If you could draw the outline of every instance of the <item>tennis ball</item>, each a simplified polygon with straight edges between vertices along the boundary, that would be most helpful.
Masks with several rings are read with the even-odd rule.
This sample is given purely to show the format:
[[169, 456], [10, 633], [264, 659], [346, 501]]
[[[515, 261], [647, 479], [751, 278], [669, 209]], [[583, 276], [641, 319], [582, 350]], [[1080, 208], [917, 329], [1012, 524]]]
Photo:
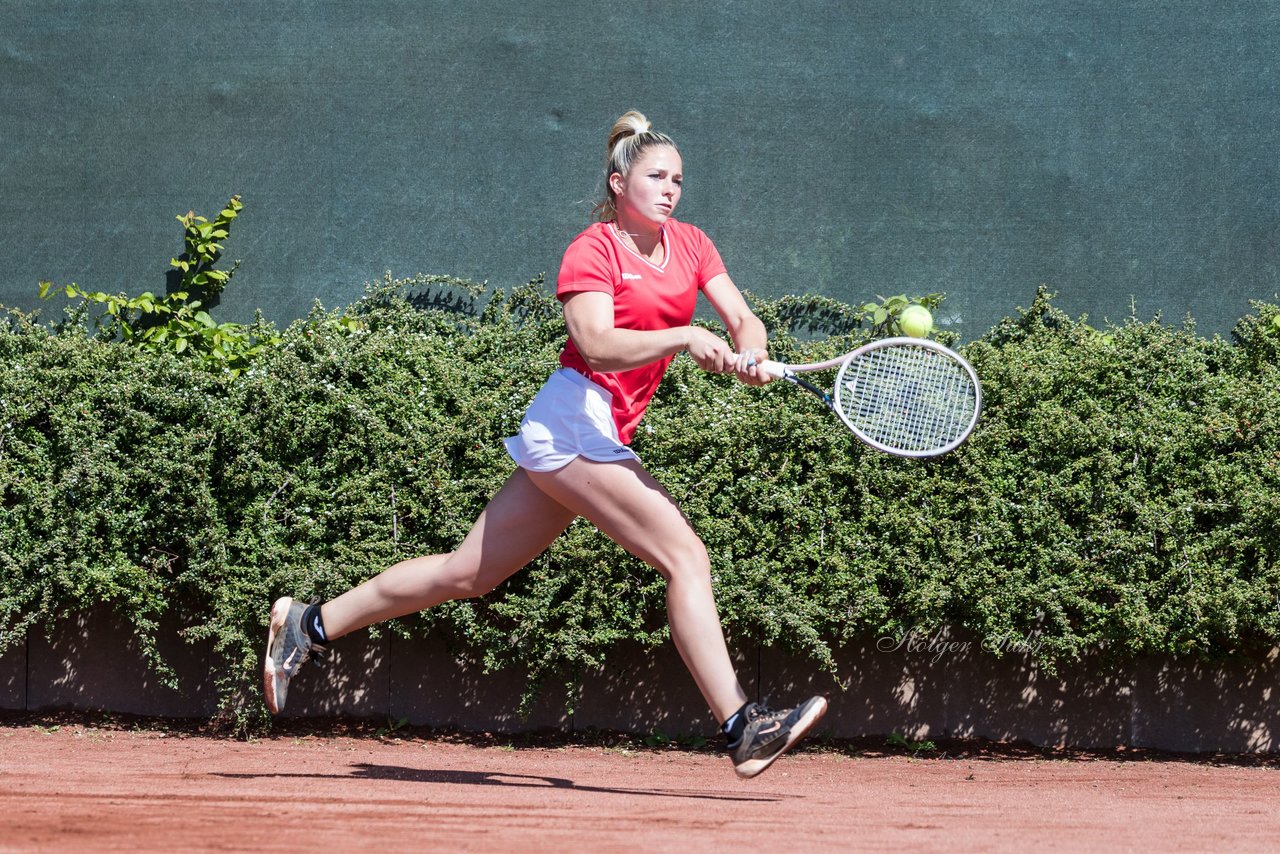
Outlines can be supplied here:
[[898, 326], [904, 334], [911, 337], [922, 338], [927, 337], [933, 328], [933, 321], [931, 313], [923, 305], [913, 304], [903, 309], [898, 318]]

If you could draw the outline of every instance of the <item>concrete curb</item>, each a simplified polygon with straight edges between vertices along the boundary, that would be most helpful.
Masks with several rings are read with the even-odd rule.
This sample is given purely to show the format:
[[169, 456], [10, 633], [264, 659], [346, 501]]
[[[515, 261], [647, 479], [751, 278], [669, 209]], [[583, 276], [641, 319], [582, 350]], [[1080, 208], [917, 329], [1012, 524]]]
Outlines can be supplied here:
[[[835, 738], [899, 734], [914, 740], [943, 737], [976, 738], [1085, 749], [1126, 747], [1191, 752], [1264, 753], [1280, 751], [1280, 654], [1275, 650], [1262, 659], [1212, 662], [1155, 657], [1110, 664], [1098, 657], [1049, 674], [1017, 647], [997, 656], [961, 635], [942, 633], [862, 642], [837, 651], [838, 677], [819, 671], [814, 663], [770, 648], [739, 646], [734, 654], [742, 683], [750, 695], [781, 706], [814, 692], [828, 695], [832, 706], [821, 728]], [[467, 731], [499, 732], [612, 730], [680, 736], [712, 734], [715, 724], [671, 643], [652, 651], [620, 643], [604, 666], [587, 676], [569, 711], [562, 688], [547, 685], [527, 720], [515, 713], [525, 681], [523, 672], [486, 673], [438, 635], [410, 639], [364, 632], [338, 642], [322, 668], [307, 667], [291, 687], [287, 716], [387, 719]], [[31, 632], [26, 643], [0, 654], [0, 708], [11, 710], [94, 710], [164, 717], [210, 717], [217, 711], [211, 644], [187, 644], [173, 625], [163, 629], [159, 651], [177, 672], [178, 690], [163, 685], [144, 659], [127, 622], [104, 609], [83, 615], [50, 633]]]

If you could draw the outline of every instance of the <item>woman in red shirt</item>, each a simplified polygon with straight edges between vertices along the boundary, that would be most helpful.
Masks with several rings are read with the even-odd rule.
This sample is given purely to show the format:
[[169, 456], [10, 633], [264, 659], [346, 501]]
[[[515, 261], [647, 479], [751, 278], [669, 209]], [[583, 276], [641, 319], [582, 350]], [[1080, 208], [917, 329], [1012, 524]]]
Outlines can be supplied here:
[[[598, 221], [577, 237], [566, 252], [556, 286], [569, 334], [558, 369], [531, 403], [518, 434], [505, 442], [518, 467], [490, 502], [456, 551], [406, 560], [325, 604], [308, 606], [284, 596], [272, 608], [263, 682], [268, 705], [274, 713], [283, 709], [289, 681], [314, 650], [352, 631], [448, 601], [487, 593], [539, 555], [578, 515], [586, 518], [617, 543], [658, 570], [666, 580], [669, 626], [678, 650], [726, 736], [726, 747], [740, 777], [753, 777], [802, 737], [825, 712], [826, 700], [814, 696], [796, 708], [774, 711], [748, 700], [732, 668], [714, 600], [706, 549], [668, 492], [644, 468], [628, 444], [671, 359], [683, 350], [708, 372], [733, 373], [746, 384], [761, 385], [770, 378], [754, 364], [766, 358], [766, 331], [731, 280], [715, 247], [701, 230], [672, 218], [681, 195], [683, 169], [680, 153], [669, 136], [653, 131], [644, 116], [632, 110], [615, 122], [606, 144], [606, 194], [596, 211]], [[735, 347], [706, 329], [690, 325], [700, 291], [724, 322]]]

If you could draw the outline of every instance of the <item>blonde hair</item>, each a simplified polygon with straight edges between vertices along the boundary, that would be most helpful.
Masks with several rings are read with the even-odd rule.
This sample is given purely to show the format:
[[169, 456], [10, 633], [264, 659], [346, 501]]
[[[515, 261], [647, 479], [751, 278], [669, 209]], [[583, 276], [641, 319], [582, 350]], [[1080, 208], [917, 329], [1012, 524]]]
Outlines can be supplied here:
[[593, 212], [596, 219], [603, 222], [615, 219], [617, 214], [615, 193], [609, 183], [609, 178], [616, 172], [626, 177], [642, 153], [650, 147], [664, 145], [678, 148], [669, 135], [651, 129], [651, 123], [643, 114], [635, 110], [629, 110], [615, 121], [607, 137], [605, 159], [605, 197], [595, 205]]

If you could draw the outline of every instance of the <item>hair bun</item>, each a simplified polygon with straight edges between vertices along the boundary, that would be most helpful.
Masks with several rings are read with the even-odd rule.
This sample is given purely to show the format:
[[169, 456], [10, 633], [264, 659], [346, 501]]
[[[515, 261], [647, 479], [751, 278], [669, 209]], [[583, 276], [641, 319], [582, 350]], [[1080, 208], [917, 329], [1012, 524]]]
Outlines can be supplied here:
[[642, 114], [637, 111], [631, 111], [625, 115], [630, 126], [636, 135], [644, 134], [651, 130], [651, 122]]

